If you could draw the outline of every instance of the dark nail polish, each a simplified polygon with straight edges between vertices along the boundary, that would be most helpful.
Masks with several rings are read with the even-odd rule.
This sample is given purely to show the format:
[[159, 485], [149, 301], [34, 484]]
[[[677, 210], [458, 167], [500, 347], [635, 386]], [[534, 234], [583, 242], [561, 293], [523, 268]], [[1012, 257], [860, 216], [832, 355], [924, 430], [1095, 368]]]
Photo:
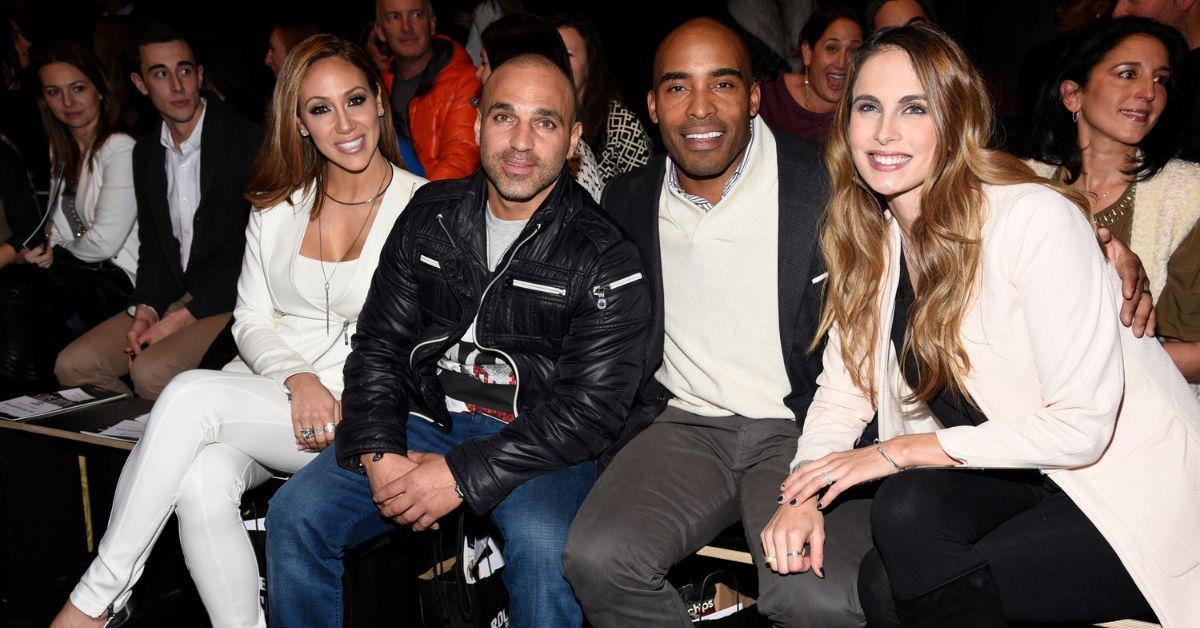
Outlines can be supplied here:
[[789, 501], [789, 505], [793, 506], [797, 505], [798, 501], [798, 499], [796, 498], [794, 498]]
[[818, 510], [823, 510], [824, 506], [825, 505], [820, 502], [818, 502], [817, 505]]
[[819, 568], [817, 568], [817, 572], [820, 577], [824, 578], [826, 575], [825, 571], [823, 567]]
[[783, 495], [782, 494], [777, 497], [777, 503], [782, 503], [783, 499]]

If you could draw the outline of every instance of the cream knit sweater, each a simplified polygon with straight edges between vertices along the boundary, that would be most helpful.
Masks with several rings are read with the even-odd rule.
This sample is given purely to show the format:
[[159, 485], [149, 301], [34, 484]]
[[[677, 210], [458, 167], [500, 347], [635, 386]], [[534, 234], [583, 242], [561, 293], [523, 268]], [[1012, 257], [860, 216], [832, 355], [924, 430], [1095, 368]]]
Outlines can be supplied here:
[[659, 226], [665, 305], [664, 359], [655, 377], [675, 396], [670, 405], [703, 416], [739, 415], [751, 418], [794, 418], [782, 401], [790, 390], [781, 347], [778, 314], [778, 172], [775, 141], [768, 127], [757, 116], [753, 121], [755, 138], [741, 175], [723, 199], [707, 212], [680, 196], [664, 178], [659, 206]]

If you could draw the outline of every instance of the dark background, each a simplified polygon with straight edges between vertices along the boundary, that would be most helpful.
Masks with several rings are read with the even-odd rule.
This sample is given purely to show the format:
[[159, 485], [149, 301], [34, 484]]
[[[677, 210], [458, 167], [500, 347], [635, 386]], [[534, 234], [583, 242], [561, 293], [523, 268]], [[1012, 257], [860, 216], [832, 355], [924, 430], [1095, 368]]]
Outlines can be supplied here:
[[[229, 75], [241, 92], [230, 97], [246, 114], [259, 119], [274, 80], [262, 62], [272, 21], [284, 18], [307, 19], [323, 26], [328, 31], [361, 41], [364, 26], [374, 18], [373, 0], [171, 0], [142, 0], [135, 3], [136, 15], [161, 17], [184, 29], [194, 40], [200, 62]], [[1054, 0], [933, 0], [938, 24], [966, 48], [989, 79], [1000, 116], [1017, 115], [1015, 91], [1020, 62], [1032, 47], [1053, 38]], [[651, 60], [658, 41], [675, 25], [701, 14], [728, 21], [724, 0], [661, 1], [647, 0], [525, 0], [526, 8], [546, 16], [562, 11], [578, 11], [593, 20], [603, 37], [606, 55], [626, 102], [644, 118]], [[0, 0], [0, 10], [17, 17], [34, 45], [67, 38], [91, 47], [96, 21], [111, 0]], [[455, 24], [456, 13], [470, 15], [473, 0], [434, 0], [439, 32], [453, 35], [456, 29], [464, 40], [466, 29]], [[867, 0], [818, 0], [818, 4], [839, 4], [861, 9]]]

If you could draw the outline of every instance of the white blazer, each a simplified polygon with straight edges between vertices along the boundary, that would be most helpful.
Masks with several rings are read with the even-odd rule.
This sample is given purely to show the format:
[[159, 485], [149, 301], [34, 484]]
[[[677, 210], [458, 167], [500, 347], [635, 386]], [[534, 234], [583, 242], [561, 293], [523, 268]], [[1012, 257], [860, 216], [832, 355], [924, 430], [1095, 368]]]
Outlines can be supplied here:
[[972, 366], [965, 387], [988, 421], [982, 425], [942, 428], [925, 405], [902, 402], [911, 391], [901, 374], [890, 337], [894, 299], [899, 281], [900, 230], [891, 219], [890, 262], [881, 292], [882, 312], [876, 356], [876, 399], [867, 399], [852, 383], [841, 356], [838, 330], [833, 330], [823, 357], [824, 369], [799, 442], [796, 461], [817, 459], [831, 452], [851, 449], [878, 406], [880, 440], [903, 434], [935, 432], [944, 451], [970, 468], [1037, 467], [1053, 477], [1107, 539], [1165, 627], [1200, 627], [1200, 405], [1156, 339], [1135, 337], [1119, 323], [1120, 281], [1103, 259], [1087, 217], [1064, 197], [1036, 183], [1011, 186], [984, 186], [990, 212], [983, 233], [983, 252], [977, 296], [964, 319], [961, 337]]
[[51, 213], [50, 244], [61, 246], [83, 261], [94, 262], [109, 260], [127, 274], [132, 284], [136, 279], [138, 254], [137, 213], [132, 162], [132, 153], [135, 142], [128, 134], [111, 134], [82, 170], [76, 189], [75, 209], [88, 228], [81, 238], [74, 238], [74, 227], [60, 209], [64, 182], [60, 179], [51, 182], [51, 189], [58, 201], [49, 209]]
[[363, 245], [359, 260], [348, 276], [339, 276], [331, 287], [329, 307], [329, 329], [327, 333], [325, 303], [308, 301], [295, 287], [296, 259], [307, 228], [314, 192], [261, 211], [252, 211], [246, 233], [246, 248], [239, 280], [232, 332], [239, 350], [239, 357], [224, 368], [228, 371], [249, 372], [273, 378], [285, 392], [284, 381], [292, 375], [307, 372], [316, 374], [324, 386], [339, 398], [343, 385], [343, 365], [350, 352], [349, 338], [355, 333], [358, 315], [364, 302], [383, 246], [396, 220], [424, 179], [394, 167], [392, 181], [385, 193]]

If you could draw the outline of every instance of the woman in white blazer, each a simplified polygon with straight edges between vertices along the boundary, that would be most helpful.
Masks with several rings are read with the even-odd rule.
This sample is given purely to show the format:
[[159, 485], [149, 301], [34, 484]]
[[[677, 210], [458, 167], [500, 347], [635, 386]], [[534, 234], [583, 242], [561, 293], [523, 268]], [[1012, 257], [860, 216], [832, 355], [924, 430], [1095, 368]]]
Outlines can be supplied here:
[[[1188, 67], [1188, 45], [1176, 29], [1148, 19], [1126, 17], [1101, 23], [1084, 34], [1060, 56], [1040, 95], [1031, 142], [1034, 159], [1027, 161], [1037, 174], [1063, 183], [1085, 194], [1095, 223], [1125, 242], [1145, 263], [1156, 308], [1156, 334], [1196, 394], [1200, 398], [1200, 164], [1173, 158], [1183, 144], [1192, 113], [1180, 73], [1170, 70]], [[1136, 81], [1138, 69], [1111, 62], [1131, 48], [1154, 49], [1167, 63]], [[1128, 106], [1112, 107], [1112, 102], [1123, 102]]]
[[17, 237], [19, 253], [0, 276], [0, 304], [5, 322], [0, 332], [0, 354], [11, 376], [27, 380], [51, 379], [54, 356], [71, 338], [125, 308], [132, 289], [137, 262], [136, 205], [133, 186], [132, 161], [133, 138], [117, 130], [119, 112], [112, 98], [113, 90], [95, 55], [73, 43], [61, 43], [37, 55], [32, 66], [40, 85], [39, 109], [50, 141], [53, 172], [48, 213], [37, 227], [28, 226]]
[[[850, 72], [848, 96], [836, 112], [826, 156], [833, 184], [821, 246], [829, 272], [821, 327], [828, 332], [823, 371], [776, 514], [761, 536], [767, 558], [782, 573], [812, 569], [819, 575], [825, 549], [821, 510], [855, 485], [885, 478], [872, 503], [871, 530], [875, 545], [859, 570], [858, 592], [870, 626], [1005, 626], [1007, 621], [1082, 622], [1154, 615], [1166, 626], [1200, 626], [1200, 408], [1166, 353], [1153, 338], [1138, 339], [1117, 320], [1121, 286], [1099, 250], [1079, 195], [1036, 176], [1013, 157], [985, 149], [992, 121], [988, 98], [978, 74], [952, 39], [931, 27], [916, 25], [877, 33], [865, 44]], [[854, 444], [876, 413], [880, 444], [854, 449]]]
[[292, 51], [282, 67], [273, 97], [267, 141], [256, 159], [248, 196], [256, 208], [249, 222], [233, 330], [241, 357], [221, 371], [189, 371], [175, 378], [155, 404], [144, 435], [122, 471], [107, 532], [98, 548], [98, 555], [55, 620], [55, 626], [94, 625], [122, 615], [151, 546], [172, 511], [178, 516], [181, 544], [190, 571], [214, 626], [264, 626], [257, 564], [238, 512], [242, 492], [263, 482], [275, 472], [294, 473], [333, 440], [340, 413], [342, 370], [382, 245], [400, 213], [423, 180], [400, 169], [386, 91], [370, 59], [358, 46], [332, 36], [313, 36]]

